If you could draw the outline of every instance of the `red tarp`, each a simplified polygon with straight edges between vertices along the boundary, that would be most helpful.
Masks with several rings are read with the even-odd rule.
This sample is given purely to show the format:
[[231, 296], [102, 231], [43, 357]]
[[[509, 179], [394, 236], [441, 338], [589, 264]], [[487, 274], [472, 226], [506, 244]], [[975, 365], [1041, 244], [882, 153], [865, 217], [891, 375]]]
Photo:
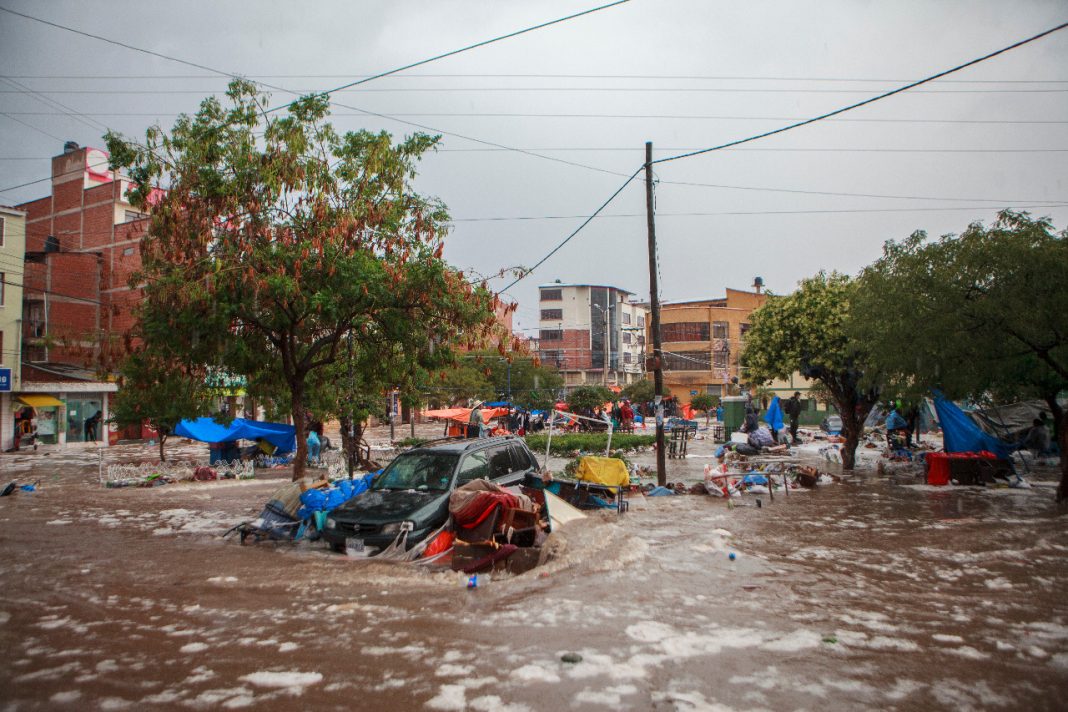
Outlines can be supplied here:
[[[464, 423], [468, 423], [470, 418], [471, 408], [451, 408], [449, 409], [444, 409], [425, 411], [421, 414], [427, 417], [436, 419], [451, 420]], [[508, 408], [486, 408], [482, 409], [483, 422], [487, 424], [494, 418], [508, 415]]]

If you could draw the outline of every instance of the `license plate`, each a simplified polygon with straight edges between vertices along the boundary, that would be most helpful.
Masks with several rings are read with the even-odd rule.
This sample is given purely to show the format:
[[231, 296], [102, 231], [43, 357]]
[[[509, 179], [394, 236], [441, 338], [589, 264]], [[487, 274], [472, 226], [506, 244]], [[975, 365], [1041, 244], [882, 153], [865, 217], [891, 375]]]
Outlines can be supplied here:
[[364, 544], [364, 540], [355, 538], [346, 538], [346, 554], [349, 556], [360, 557], [367, 556], [368, 552]]

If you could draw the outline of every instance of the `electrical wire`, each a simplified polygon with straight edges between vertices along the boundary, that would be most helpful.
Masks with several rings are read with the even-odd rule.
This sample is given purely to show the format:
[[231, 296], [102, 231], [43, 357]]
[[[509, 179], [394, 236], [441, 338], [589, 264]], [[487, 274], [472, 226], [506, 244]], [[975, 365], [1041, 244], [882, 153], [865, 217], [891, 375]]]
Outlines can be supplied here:
[[779, 134], [829, 118], [885, 99], [980, 63], [1035, 41], [1068, 27], [1068, 22], [1066, 22], [990, 53], [917, 81], [909, 83], [865, 100], [795, 123], [756, 135], [711, 147], [654, 160], [654, 164], [664, 163], [724, 149]]
[[[412, 73], [390, 78], [397, 79], [447, 78], [506, 78], [603, 79], [734, 81], [794, 81], [898, 83], [912, 81], [904, 78], [874, 78], [771, 76], [745, 75], [661, 75], [639, 74], [545, 74], [523, 73]], [[164, 80], [209, 79], [203, 75], [150, 74], [102, 75], [65, 75], [28, 74], [11, 76], [18, 79], [128, 80], [133, 79]], [[1001, 79], [979, 80], [947, 79], [946, 84], [1067, 84], [1068, 80], [1060, 79]], [[265, 74], [261, 75], [249, 75], [249, 79], [329, 79], [352, 78], [352, 74]]]
[[611, 203], [638, 175], [644, 169], [643, 165], [637, 169], [606, 200], [569, 235], [540, 260], [500, 291], [506, 291], [528, 276], [541, 265], [550, 258], [580, 232], [599, 215], [601, 211]]
[[[801, 120], [805, 117], [772, 116], [704, 115], [650, 114], [549, 113], [509, 112], [391, 112], [387, 117], [475, 118], [585, 119], [683, 120], [706, 121], [712, 120], [735, 121], [790, 121]], [[1059, 125], [1068, 124], [1068, 120], [1049, 119], [956, 119], [915, 118], [830, 118], [829, 122], [884, 123], [920, 123], [998, 125]], [[182, 112], [114, 112], [84, 112], [80, 115], [91, 117], [133, 117], [144, 118], [165, 116], [178, 117]], [[4, 114], [11, 116], [46, 116], [57, 115], [64, 112], [51, 112], [11, 111]], [[332, 117], [364, 116], [366, 112], [358, 111], [353, 113], [343, 112], [331, 112]]]
[[[527, 150], [516, 150], [504, 145], [434, 128], [336, 102], [331, 99], [331, 103], [360, 113], [394, 121], [437, 133], [479, 143], [497, 148], [508, 150], [554, 162], [618, 176], [625, 174], [554, 157], [541, 155]], [[545, 23], [501, 36], [398, 68], [362, 79], [344, 86], [352, 86], [385, 76], [478, 47], [628, 2], [630, 0], [618, 0], [611, 3]], [[211, 67], [138, 47], [52, 22], [23, 13], [0, 7], [0, 10], [60, 29], [161, 58], [190, 66], [233, 79], [241, 79], [238, 75]], [[295, 95], [299, 92], [263, 82], [255, 82], [266, 88]], [[43, 179], [0, 190], [4, 192], [27, 186], [48, 179]], [[267, 110], [267, 114], [293, 105], [296, 100]], [[317, 93], [330, 95], [330, 91]]]
[[[493, 93], [516, 92], [558, 92], [609, 93], [614, 92], [641, 93], [724, 93], [817, 94], [870, 94], [870, 90], [858, 89], [797, 89], [775, 88], [647, 87], [517, 87], [385, 87], [366, 89], [338, 88], [317, 91], [310, 88], [292, 90], [293, 93], [333, 95], [344, 93], [370, 94], [375, 93]], [[49, 89], [40, 91], [45, 94], [123, 95], [204, 95], [205, 89], [156, 89]], [[921, 90], [912, 94], [1057, 94], [1067, 92], [1064, 88], [1028, 88], [1024, 89], [979, 89]], [[294, 102], [289, 102], [265, 111], [272, 113], [288, 108]], [[0, 89], [0, 94], [23, 93], [16, 90]], [[225, 94], [223, 90], [212, 92], [208, 93]]]

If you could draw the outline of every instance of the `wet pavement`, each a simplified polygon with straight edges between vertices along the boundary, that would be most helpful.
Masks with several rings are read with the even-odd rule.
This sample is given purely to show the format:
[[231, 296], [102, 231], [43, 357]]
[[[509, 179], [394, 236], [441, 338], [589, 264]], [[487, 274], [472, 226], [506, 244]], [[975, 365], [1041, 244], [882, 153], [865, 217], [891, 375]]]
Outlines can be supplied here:
[[[258, 514], [269, 495], [289, 478], [286, 470], [258, 472], [256, 480], [177, 484], [147, 489], [105, 489], [98, 484], [95, 452], [0, 456], [4, 482], [42, 480], [39, 491], [0, 499], [0, 643], [8, 655], [0, 676], [1, 709], [392, 709], [471, 710], [611, 709], [696, 710], [805, 709], [1066, 709], [1068, 699], [1068, 515], [1053, 505], [1053, 472], [1042, 473], [1031, 490], [947, 488], [894, 484], [909, 478], [867, 476], [786, 496], [742, 497], [736, 509], [706, 495], [633, 499], [628, 515], [599, 514], [571, 524], [552, 537], [553, 560], [523, 576], [480, 576], [478, 589], [467, 590], [464, 575], [334, 556], [318, 544], [241, 546], [222, 532]], [[669, 479], [695, 481], [711, 458], [712, 445], [698, 440], [686, 461], [669, 461]], [[133, 444], [107, 450], [109, 460], [151, 459], [155, 448]], [[564, 663], [565, 653], [578, 653], [582, 662]], [[184, 455], [203, 455], [203, 448], [184, 447]]]

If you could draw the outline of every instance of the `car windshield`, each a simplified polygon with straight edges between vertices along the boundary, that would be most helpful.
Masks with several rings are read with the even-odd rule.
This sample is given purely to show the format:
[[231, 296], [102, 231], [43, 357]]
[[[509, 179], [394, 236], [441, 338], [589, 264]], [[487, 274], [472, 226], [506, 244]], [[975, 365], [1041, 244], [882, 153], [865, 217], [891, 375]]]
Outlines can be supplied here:
[[399, 490], [444, 491], [448, 490], [459, 455], [452, 453], [415, 452], [400, 455], [373, 481], [372, 490]]

